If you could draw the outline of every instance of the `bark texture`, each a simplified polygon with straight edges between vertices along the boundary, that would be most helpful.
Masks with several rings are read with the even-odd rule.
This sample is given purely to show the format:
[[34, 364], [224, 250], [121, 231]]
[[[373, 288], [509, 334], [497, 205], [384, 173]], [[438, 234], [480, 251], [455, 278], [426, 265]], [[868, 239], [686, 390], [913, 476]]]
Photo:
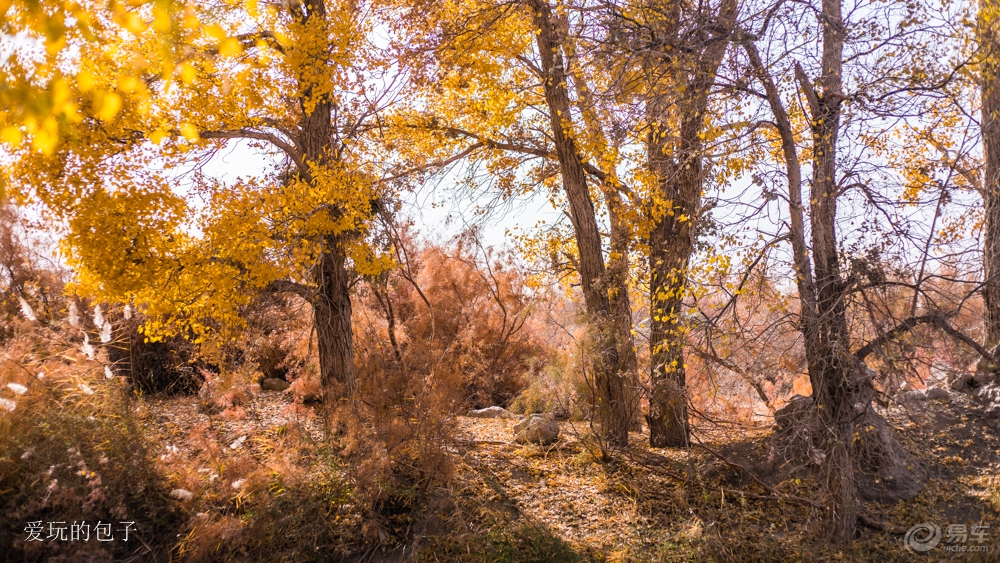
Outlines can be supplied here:
[[[985, 212], [985, 221], [983, 229], [984, 245], [983, 267], [985, 284], [983, 290], [986, 332], [985, 348], [992, 351], [1000, 342], [1000, 51], [1000, 34], [997, 27], [1000, 22], [1000, 0], [980, 0], [978, 28], [979, 46], [982, 51], [982, 60], [980, 72], [982, 105], [981, 116], [981, 131], [983, 150], [983, 169], [982, 194]], [[999, 366], [991, 365], [989, 370], [996, 372]]]
[[[651, 125], [647, 141], [648, 168], [657, 179], [656, 200], [649, 211], [652, 226], [649, 234], [651, 379], [650, 413], [647, 418], [650, 431], [650, 445], [654, 447], [684, 447], [688, 445], [689, 430], [684, 352], [685, 329], [682, 320], [682, 304], [686, 289], [688, 269], [695, 242], [695, 228], [700, 218], [705, 178], [703, 132], [711, 87], [730, 41], [737, 12], [737, 0], [723, 0], [711, 21], [718, 31], [687, 47], [686, 54], [673, 56], [668, 50], [657, 49], [649, 56], [646, 65], [651, 84], [646, 103], [647, 117]], [[650, 29], [652, 37], [679, 37], [678, 14], [665, 18], [666, 29]]]
[[[312, 301], [319, 356], [320, 375], [328, 406], [334, 400], [351, 396], [355, 386], [353, 334], [351, 323], [352, 310], [349, 289], [349, 273], [342, 245], [342, 235], [324, 236], [322, 253], [313, 272], [316, 291]], [[328, 93], [323, 93], [322, 86], [309, 81], [323, 78], [321, 73], [303, 73], [300, 83], [302, 94], [298, 101], [301, 113], [299, 142], [306, 164], [326, 165], [335, 164], [337, 151], [333, 119], [333, 103]], [[324, 0], [309, 0], [299, 7], [294, 5], [290, 7], [294, 17], [306, 27], [318, 20], [325, 21], [328, 17]], [[339, 210], [331, 208], [327, 212], [335, 215]]]
[[353, 333], [351, 324], [352, 310], [349, 272], [346, 266], [346, 259], [335, 236], [329, 236], [326, 241], [326, 247], [315, 270], [316, 293], [313, 299], [314, 323], [317, 337], [321, 382], [327, 399], [338, 399], [352, 396], [355, 386]]
[[778, 433], [796, 435], [803, 457], [817, 456], [827, 497], [826, 531], [830, 540], [844, 544], [853, 538], [859, 514], [858, 494], [859, 484], [872, 493], [871, 498], [909, 498], [923, 486], [918, 465], [895, 438], [888, 426], [871, 406], [875, 395], [874, 375], [851, 350], [846, 313], [847, 282], [841, 274], [836, 225], [838, 189], [836, 160], [842, 101], [843, 46], [845, 35], [840, 0], [823, 0], [819, 19], [823, 43], [818, 92], [802, 68], [794, 67], [799, 88], [807, 103], [813, 153], [810, 199], [811, 255], [806, 243], [802, 195], [802, 175], [790, 120], [775, 85], [750, 38], [742, 40], [752, 68], [764, 87], [781, 141], [789, 182], [790, 236], [800, 304], [800, 329], [803, 335], [813, 398], [793, 410], [802, 410], [786, 431]]
[[534, 0], [530, 3], [537, 32], [536, 37], [543, 75], [544, 93], [549, 112], [553, 138], [579, 255], [578, 268], [591, 330], [591, 341], [595, 348], [592, 369], [602, 433], [609, 443], [618, 446], [627, 445], [631, 416], [622, 374], [628, 372], [627, 358], [619, 350], [621, 324], [616, 324], [608, 289], [601, 237], [597, 222], [594, 204], [589, 191], [585, 168], [572, 132], [571, 114], [572, 104], [567, 85], [570, 81], [565, 65], [558, 21], [546, 1]]

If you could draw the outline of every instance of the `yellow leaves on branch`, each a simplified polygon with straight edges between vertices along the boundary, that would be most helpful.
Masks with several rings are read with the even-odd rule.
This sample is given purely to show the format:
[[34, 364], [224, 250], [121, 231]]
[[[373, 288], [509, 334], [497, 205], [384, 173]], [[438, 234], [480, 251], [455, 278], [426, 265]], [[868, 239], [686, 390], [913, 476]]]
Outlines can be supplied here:
[[[0, 0], [0, 35], [17, 38], [12, 55], [1, 65], [3, 86], [0, 92], [0, 131], [6, 131], [0, 139], [8, 148], [18, 149], [27, 138], [33, 151], [46, 155], [55, 153], [59, 143], [75, 135], [73, 126], [91, 115], [107, 123], [117, 120], [132, 97], [139, 112], [149, 108], [144, 102], [154, 97], [157, 89], [169, 85], [178, 67], [181, 82], [191, 86], [197, 74], [189, 59], [210, 56], [226, 59], [241, 56], [245, 47], [235, 35], [239, 26], [247, 23], [245, 19], [236, 17], [240, 3], [233, 3], [222, 10], [184, 0], [68, 0], [60, 2], [38, 2], [34, 0]], [[203, 26], [202, 19], [219, 19]], [[263, 16], [254, 6], [253, 13]]]
[[[350, 139], [350, 148], [329, 146], [306, 154], [295, 134], [306, 129], [303, 120], [323, 99], [338, 104], [338, 116], [369, 111], [367, 95], [374, 82], [364, 73], [392, 66], [382, 49], [368, 44], [373, 23], [353, 13], [352, 3], [329, 3], [329, 13], [302, 23], [273, 5], [237, 1], [169, 0], [81, 0], [53, 3], [26, 0], [0, 0], [8, 16], [0, 22], [0, 33], [36, 42], [38, 53], [6, 59], [0, 96], [0, 141], [8, 160], [1, 166], [7, 189], [17, 201], [42, 204], [46, 217], [66, 227], [62, 250], [75, 271], [78, 290], [108, 302], [135, 303], [156, 320], [143, 329], [150, 340], [178, 330], [204, 338], [211, 326], [238, 326], [240, 307], [279, 278], [307, 284], [320, 253], [337, 243], [358, 274], [374, 275], [391, 266], [393, 260], [371, 241], [369, 226], [383, 195], [373, 155], [380, 145], [367, 138]], [[272, 166], [267, 175], [222, 183], [199, 176], [181, 176], [212, 151], [238, 141], [252, 145]]]

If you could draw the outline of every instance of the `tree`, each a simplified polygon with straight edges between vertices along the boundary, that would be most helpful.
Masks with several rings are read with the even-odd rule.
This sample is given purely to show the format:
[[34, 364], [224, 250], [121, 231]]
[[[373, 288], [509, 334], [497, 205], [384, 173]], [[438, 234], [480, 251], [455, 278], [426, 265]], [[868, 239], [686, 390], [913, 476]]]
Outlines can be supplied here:
[[705, 5], [638, 3], [615, 7], [616, 26], [629, 32], [628, 48], [636, 59], [642, 92], [636, 102], [644, 107], [645, 117], [638, 130], [645, 131], [646, 165], [653, 184], [644, 206], [648, 235], [648, 255], [650, 310], [651, 386], [649, 424], [651, 447], [686, 447], [689, 436], [684, 351], [685, 336], [682, 318], [682, 303], [686, 293], [689, 266], [695, 246], [696, 227], [703, 219], [702, 201], [707, 173], [704, 162], [706, 120], [708, 116], [710, 94], [736, 22], [738, 4], [736, 0], [723, 0], [717, 8]]
[[[914, 74], [884, 72], [876, 66], [862, 67], [866, 56], [844, 56], [849, 23], [844, 20], [840, 0], [821, 0], [816, 29], [821, 42], [815, 67], [818, 78], [812, 79], [800, 63], [793, 63], [792, 81], [804, 102], [803, 126], [796, 129], [795, 116], [786, 106], [770, 67], [756, 47], [778, 9], [766, 12], [761, 31], [740, 30], [739, 37], [755, 79], [760, 83], [772, 117], [766, 125], [775, 132], [776, 157], [781, 159], [787, 184], [788, 239], [792, 248], [792, 262], [799, 304], [798, 326], [802, 334], [812, 395], [807, 408], [789, 411], [799, 432], [808, 435], [809, 444], [823, 452], [822, 477], [826, 495], [827, 535], [835, 542], [850, 542], [862, 511], [858, 493], [862, 480], [868, 488], [884, 486], [899, 498], [915, 495], [922, 485], [921, 470], [873, 407], [876, 374], [863, 363], [871, 352], [923, 323], [934, 323], [953, 334], [942, 313], [909, 318], [852, 351], [855, 338], [848, 323], [848, 307], [853, 297], [872, 287], [884, 287], [887, 281], [879, 266], [847, 254], [837, 210], [847, 192], [858, 189], [874, 201], [873, 190], [855, 169], [845, 168], [845, 154], [855, 157], [846, 162], [862, 161], [858, 155], [871, 145], [867, 138], [847, 143], [840, 136], [844, 112], [857, 124], [863, 111], [881, 117], [898, 108], [890, 100], [923, 90], [929, 74], [916, 63]], [[853, 62], [856, 72], [879, 76], [882, 80], [866, 83], [852, 76], [854, 92], [845, 91], [846, 59]], [[799, 146], [805, 144], [799, 132], [808, 135], [809, 195], [805, 201], [801, 192], [805, 181]], [[903, 53], [914, 53], [905, 24], [892, 36], [907, 48]], [[902, 225], [892, 224], [895, 233], [902, 233]], [[876, 33], [886, 32], [876, 25]]]
[[[55, 140], [38, 141], [47, 131], [10, 120], [4, 124], [20, 133], [4, 135], [13, 156], [2, 172], [17, 199], [42, 202], [49, 217], [64, 226], [66, 254], [77, 272], [79, 286], [104, 300], [140, 305], [152, 319], [143, 329], [150, 340], [178, 330], [202, 340], [216, 329], [238, 328], [240, 308], [261, 292], [293, 292], [307, 299], [313, 307], [322, 381], [331, 399], [350, 396], [354, 387], [350, 286], [354, 273], [372, 274], [391, 263], [370, 244], [370, 217], [388, 202], [377, 155], [375, 121], [391, 101], [400, 73], [370, 39], [381, 9], [377, 3], [308, 1], [261, 8], [254, 2], [221, 5], [195, 2], [174, 5], [171, 12], [154, 3], [131, 13], [101, 4], [84, 4], [78, 17], [103, 24], [88, 27], [92, 37], [75, 40], [58, 52], [55, 62], [35, 69], [60, 87], [63, 117]], [[257, 148], [271, 175], [226, 183], [209, 180], [200, 173], [201, 161], [235, 142]], [[186, 194], [181, 186], [190, 177]]]
[[997, 47], [1000, 36], [997, 29], [1000, 12], [1000, 4], [992, 0], [980, 0], [977, 30], [980, 52], [981, 118], [980, 124], [983, 154], [983, 173], [982, 190], [985, 218], [983, 227], [984, 251], [983, 265], [984, 275], [983, 291], [986, 333], [985, 344], [989, 351], [1000, 345], [1000, 61]]
[[[567, 253], [580, 280], [594, 354], [591, 363], [603, 436], [613, 445], [626, 445], [636, 410], [635, 383], [636, 364], [628, 288], [628, 254], [632, 236], [624, 212], [616, 170], [618, 160], [587, 94], [593, 90], [581, 68], [572, 29], [585, 24], [567, 15], [576, 7], [533, 0], [514, 3], [466, 2], [453, 7], [422, 8], [421, 18], [433, 23], [415, 30], [416, 36], [433, 38], [413, 41], [423, 49], [433, 52], [437, 65], [435, 95], [409, 120], [412, 128], [427, 131], [429, 142], [419, 145], [422, 159], [446, 146], [452, 156], [441, 156], [436, 162], [452, 163], [455, 156], [488, 163], [505, 196], [536, 189], [558, 177], [560, 197], [565, 197], [572, 229], [573, 251]], [[590, 189], [596, 182], [611, 223], [611, 253], [606, 260], [598, 214], [602, 201]], [[517, 179], [523, 159], [539, 161], [535, 172], [523, 180]], [[424, 150], [436, 143], [437, 149]]]

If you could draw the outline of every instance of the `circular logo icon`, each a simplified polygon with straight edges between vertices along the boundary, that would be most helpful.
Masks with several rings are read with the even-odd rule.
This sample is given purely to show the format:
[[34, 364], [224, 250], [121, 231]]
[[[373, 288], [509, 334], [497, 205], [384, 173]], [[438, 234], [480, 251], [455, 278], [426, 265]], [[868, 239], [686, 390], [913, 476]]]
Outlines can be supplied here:
[[931, 522], [927, 522], [913, 526], [906, 532], [903, 543], [906, 549], [912, 553], [929, 551], [935, 548], [942, 538], [942, 529], [936, 524]]

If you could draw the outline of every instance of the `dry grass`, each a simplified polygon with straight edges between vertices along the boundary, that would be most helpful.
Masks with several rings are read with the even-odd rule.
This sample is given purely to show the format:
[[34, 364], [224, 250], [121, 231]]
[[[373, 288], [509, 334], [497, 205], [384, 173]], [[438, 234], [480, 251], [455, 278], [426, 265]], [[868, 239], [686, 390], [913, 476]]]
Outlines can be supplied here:
[[[3, 518], [0, 524], [0, 552], [17, 554], [18, 561], [107, 561], [135, 557], [155, 557], [168, 551], [174, 540], [170, 533], [180, 520], [180, 511], [167, 500], [168, 484], [155, 466], [151, 443], [132, 414], [120, 379], [107, 380], [101, 363], [89, 361], [70, 343], [49, 332], [21, 326], [7, 344], [0, 372], [0, 388], [8, 391], [10, 382], [28, 388], [23, 394], [9, 394], [15, 410], [0, 414], [0, 459], [5, 468], [0, 498]], [[86, 543], [24, 542], [27, 521], [98, 522], [137, 522], [130, 542]]]
[[[767, 493], [738, 473], [720, 469], [718, 461], [705, 451], [650, 450], [639, 445], [605, 463], [592, 444], [587, 423], [563, 422], [563, 440], [549, 448], [511, 444], [510, 419], [441, 418], [449, 433], [437, 429], [353, 430], [326, 440], [314, 408], [297, 402], [294, 392], [260, 393], [250, 387], [219, 389], [223, 412], [201, 413], [194, 396], [126, 398], [123, 381], [105, 379], [101, 361], [88, 361], [75, 347], [33, 326], [20, 326], [4, 348], [7, 359], [0, 368], [0, 393], [17, 404], [14, 411], [0, 413], [0, 499], [3, 503], [2, 548], [24, 561], [285, 561], [376, 560], [380, 557], [410, 557], [418, 561], [717, 561], [911, 561], [897, 536], [865, 528], [850, 547], [830, 546], [819, 532], [821, 515], [810, 507], [753, 497]], [[920, 522], [991, 522], [1000, 508], [997, 467], [1000, 435], [977, 406], [965, 404], [928, 403], [909, 413], [895, 411], [892, 420], [906, 444], [934, 468], [934, 475], [920, 498], [896, 505], [867, 507], [881, 520], [903, 527]], [[141, 544], [23, 544], [27, 520], [103, 520], [136, 521]], [[715, 448], [755, 461], [767, 455], [761, 433], [747, 433], [744, 448], [732, 442], [732, 429], [697, 427]], [[764, 475], [784, 494], [814, 497], [819, 487], [809, 479]], [[393, 411], [361, 413], [374, 424], [431, 415], [429, 410]], [[434, 409], [433, 397], [415, 395], [414, 408]], [[24, 384], [28, 391], [18, 396], [6, 383]], [[940, 550], [921, 560], [950, 560]], [[191, 498], [170, 496], [177, 488], [191, 492]]]

